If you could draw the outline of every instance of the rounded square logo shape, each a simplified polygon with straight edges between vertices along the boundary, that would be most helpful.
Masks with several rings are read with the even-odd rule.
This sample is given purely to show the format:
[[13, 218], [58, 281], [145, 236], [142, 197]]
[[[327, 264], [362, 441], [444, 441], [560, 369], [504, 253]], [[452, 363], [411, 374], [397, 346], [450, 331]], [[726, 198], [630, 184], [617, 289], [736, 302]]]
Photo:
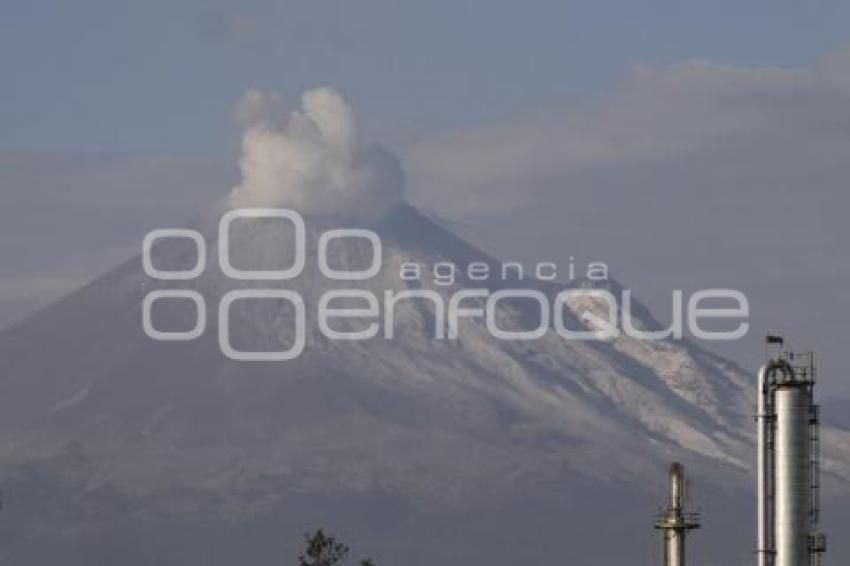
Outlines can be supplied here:
[[[376, 276], [380, 271], [382, 260], [382, 244], [377, 234], [371, 230], [359, 229], [335, 229], [324, 232], [320, 237], [318, 247], [318, 263], [320, 271], [325, 277], [335, 280], [365, 280]], [[336, 270], [330, 267], [328, 261], [328, 248], [331, 241], [335, 239], [363, 239], [368, 241], [372, 248], [372, 262], [368, 269], [361, 270]]]
[[[164, 341], [186, 341], [195, 339], [201, 336], [206, 326], [206, 304], [202, 295], [196, 291], [188, 290], [155, 290], [147, 294], [143, 301], [143, 327], [146, 335], [155, 340]], [[185, 331], [160, 331], [153, 326], [152, 317], [153, 304], [160, 299], [188, 299], [194, 302], [196, 307], [196, 323], [193, 329]]]
[[[160, 280], [187, 280], [195, 278], [202, 274], [206, 266], [206, 243], [202, 235], [198, 231], [187, 229], [157, 229], [148, 233], [143, 240], [143, 269], [148, 276]], [[185, 238], [193, 240], [196, 246], [197, 254], [196, 264], [192, 269], [175, 271], [159, 270], [154, 266], [151, 253], [155, 241], [163, 238]]]
[[[305, 225], [301, 215], [293, 210], [285, 209], [259, 208], [233, 209], [224, 214], [220, 220], [218, 246], [220, 268], [225, 275], [233, 279], [242, 280], [282, 280], [291, 279], [299, 275], [304, 268], [306, 251], [305, 252], [306, 232]], [[234, 267], [230, 260], [230, 225], [236, 220], [243, 218], [283, 218], [292, 222], [295, 230], [295, 239], [294, 244], [295, 258], [292, 266], [286, 269], [278, 270], [245, 270]]]
[[[301, 354], [305, 346], [306, 336], [305, 324], [306, 318], [304, 301], [298, 293], [289, 290], [273, 289], [246, 289], [230, 291], [223, 296], [219, 305], [219, 343], [222, 353], [229, 358], [238, 361], [284, 361], [296, 358]], [[230, 342], [230, 311], [232, 303], [242, 299], [283, 299], [289, 301], [295, 307], [295, 339], [293, 344], [288, 350], [276, 351], [245, 351], [235, 349]]]

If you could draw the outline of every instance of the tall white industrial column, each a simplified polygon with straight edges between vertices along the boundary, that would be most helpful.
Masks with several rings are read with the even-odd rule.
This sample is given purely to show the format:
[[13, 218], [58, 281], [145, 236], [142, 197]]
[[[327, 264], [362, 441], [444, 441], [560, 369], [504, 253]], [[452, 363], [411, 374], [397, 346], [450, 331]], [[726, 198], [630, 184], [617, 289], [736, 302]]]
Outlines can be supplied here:
[[787, 385], [779, 385], [774, 392], [776, 421], [775, 426], [775, 492], [774, 496], [776, 556], [775, 566], [806, 566], [810, 564], [809, 535], [811, 531], [811, 481], [810, 477], [811, 457], [809, 418], [812, 403], [807, 389], [804, 384], [795, 383]]
[[[818, 531], [819, 511], [819, 411], [814, 401], [815, 369], [812, 354], [796, 355], [792, 352], [782, 349], [775, 358], [765, 364], [758, 374], [757, 441], [758, 514], [756, 558], [757, 566], [818, 566], [826, 549], [826, 537]], [[770, 336], [767, 343], [785, 346], [782, 337]]]

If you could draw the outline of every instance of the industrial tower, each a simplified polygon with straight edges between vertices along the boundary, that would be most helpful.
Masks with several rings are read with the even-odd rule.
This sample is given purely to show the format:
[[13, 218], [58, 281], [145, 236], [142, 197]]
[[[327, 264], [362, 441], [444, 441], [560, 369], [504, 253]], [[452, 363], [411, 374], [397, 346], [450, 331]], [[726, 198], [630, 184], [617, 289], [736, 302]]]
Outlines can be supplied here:
[[778, 336], [767, 336], [767, 344], [778, 347], [777, 354], [759, 370], [757, 387], [758, 401], [756, 418], [757, 428], [757, 485], [758, 513], [756, 558], [758, 566], [818, 566], [826, 549], [826, 537], [818, 532], [819, 512], [819, 409], [814, 402], [815, 370], [813, 353], [796, 354], [784, 348], [784, 339]]
[[685, 541], [688, 531], [699, 528], [699, 516], [695, 513], [685, 512], [685, 492], [686, 488], [683, 465], [675, 461], [669, 468], [670, 494], [668, 507], [658, 514], [653, 527], [662, 532], [663, 540], [664, 566], [685, 566]]

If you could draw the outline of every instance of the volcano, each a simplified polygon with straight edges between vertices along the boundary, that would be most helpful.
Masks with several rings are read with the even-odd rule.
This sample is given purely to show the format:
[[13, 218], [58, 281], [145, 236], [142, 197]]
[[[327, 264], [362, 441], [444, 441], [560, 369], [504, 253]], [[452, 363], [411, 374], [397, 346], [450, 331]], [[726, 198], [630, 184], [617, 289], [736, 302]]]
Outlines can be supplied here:
[[[734, 364], [687, 340], [641, 341], [624, 335], [608, 342], [565, 341], [553, 331], [534, 341], [496, 340], [478, 319], [463, 320], [457, 340], [434, 340], [435, 310], [428, 301], [404, 301], [395, 308], [395, 336], [354, 342], [328, 340], [309, 321], [303, 354], [287, 362], [241, 362], [227, 358], [219, 348], [217, 304], [231, 289], [279, 287], [297, 291], [310, 306], [337, 283], [322, 276], [313, 261], [320, 232], [338, 221], [307, 217], [307, 266], [298, 278], [281, 283], [241, 281], [226, 277], [218, 267], [215, 222], [200, 221], [198, 228], [208, 241], [206, 270], [193, 280], [163, 281], [148, 277], [138, 256], [40, 312], [0, 333], [0, 455], [6, 504], [0, 520], [0, 554], [6, 564], [230, 565], [294, 563], [303, 531], [322, 526], [380, 565], [518, 564], [627, 565], [648, 562], [659, 555], [651, 525], [654, 510], [664, 502], [665, 471], [671, 459], [684, 462], [695, 479], [691, 497], [704, 514], [704, 531], [694, 535], [693, 552], [706, 564], [750, 564], [751, 545], [754, 378]], [[407, 262], [431, 268], [438, 263], [501, 265], [408, 204], [400, 204], [373, 227], [383, 243], [383, 265], [378, 276], [345, 286], [373, 291], [430, 290], [445, 299], [463, 289], [484, 288], [491, 292], [510, 285], [510, 281], [472, 281], [462, 274], [450, 285], [399, 279], [398, 269]], [[205, 297], [207, 328], [195, 341], [153, 341], [142, 329], [144, 296], [157, 289], [193, 290]], [[270, 351], [292, 340], [291, 307], [286, 301], [266, 300], [234, 303], [228, 330], [234, 346]], [[284, 223], [266, 220], [234, 225], [230, 250], [245, 269], [274, 269], [292, 262], [291, 229]], [[850, 433], [834, 428], [823, 429], [824, 489], [830, 496], [827, 532], [850, 508]], [[187, 239], [163, 239], [151, 251], [155, 264], [187, 270], [197, 263], [195, 246]], [[165, 301], [151, 313], [160, 329], [192, 329], [197, 314], [183, 303]], [[536, 309], [522, 302], [502, 302], [497, 315], [503, 328], [534, 328]], [[367, 264], [372, 250], [351, 240], [330, 249], [333, 265], [355, 268]], [[553, 297], [567, 286], [528, 278], [522, 285]], [[646, 308], [637, 303], [632, 314], [641, 329], [661, 328]], [[619, 288], [619, 283], [578, 281], [569, 285]], [[574, 323], [592, 304], [570, 304]], [[850, 556], [839, 540], [829, 554]]]

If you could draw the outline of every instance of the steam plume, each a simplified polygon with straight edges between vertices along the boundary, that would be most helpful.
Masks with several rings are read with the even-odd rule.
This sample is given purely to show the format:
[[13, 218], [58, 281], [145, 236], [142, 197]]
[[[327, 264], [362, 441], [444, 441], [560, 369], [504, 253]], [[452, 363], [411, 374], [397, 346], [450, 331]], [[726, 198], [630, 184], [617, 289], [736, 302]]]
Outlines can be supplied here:
[[237, 116], [246, 127], [242, 138], [241, 182], [231, 193], [230, 204], [235, 207], [278, 206], [292, 208], [304, 214], [351, 218], [367, 222], [376, 219], [403, 198], [403, 175], [399, 160], [395, 155], [376, 146], [364, 146], [360, 138], [354, 113], [342, 96], [328, 87], [308, 91], [302, 96], [302, 108], [285, 115], [278, 96], [253, 90], [245, 92], [237, 107]]

